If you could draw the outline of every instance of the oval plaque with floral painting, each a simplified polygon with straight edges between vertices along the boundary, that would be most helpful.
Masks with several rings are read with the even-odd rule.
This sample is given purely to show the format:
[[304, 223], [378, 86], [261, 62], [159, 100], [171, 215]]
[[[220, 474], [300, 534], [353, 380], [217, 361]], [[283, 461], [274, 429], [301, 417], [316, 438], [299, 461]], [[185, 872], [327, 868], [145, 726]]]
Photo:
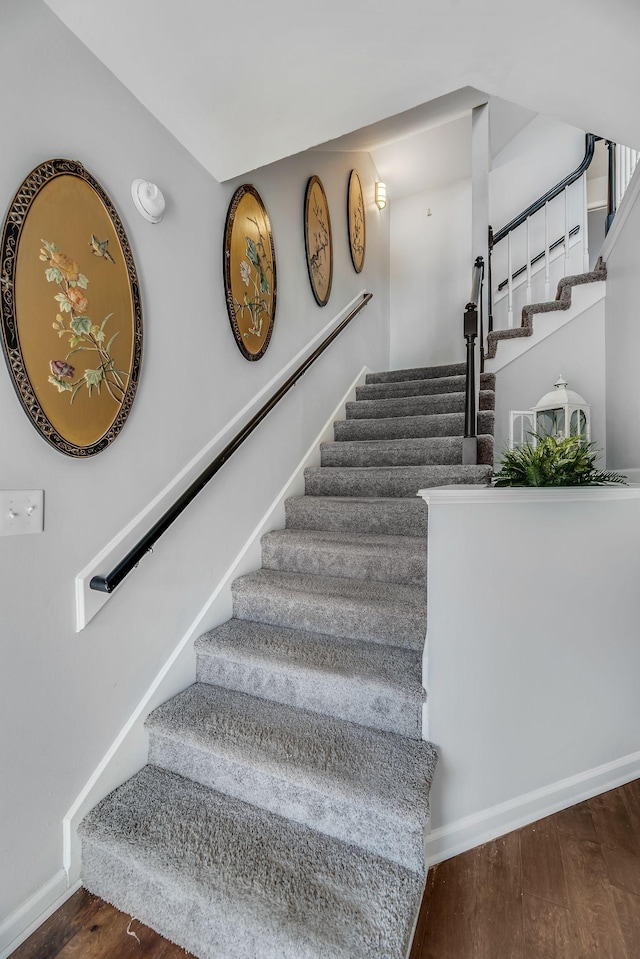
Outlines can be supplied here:
[[351, 256], [354, 268], [358, 274], [363, 270], [366, 248], [366, 230], [364, 201], [361, 183], [358, 173], [354, 168], [350, 175], [348, 190], [347, 208], [349, 239]]
[[233, 195], [227, 214], [223, 252], [223, 263], [227, 308], [232, 329], [238, 346], [247, 360], [257, 360], [264, 355], [272, 334], [276, 303], [276, 266], [274, 245], [267, 211], [257, 190], [249, 183], [239, 187]]
[[136, 391], [142, 357], [142, 315], [138, 283], [131, 250], [120, 218], [102, 187], [78, 162], [56, 158], [40, 165], [27, 177], [14, 197], [3, 229], [0, 268], [2, 313], [1, 320], [4, 352], [17, 394], [33, 425], [52, 446], [71, 457], [86, 457], [102, 451], [115, 439], [128, 417]]
[[306, 257], [312, 291], [316, 301], [321, 307], [327, 304], [331, 290], [333, 261], [331, 225], [328, 204], [323, 186], [318, 176], [312, 176], [309, 180], [306, 188], [304, 212], [304, 228]]

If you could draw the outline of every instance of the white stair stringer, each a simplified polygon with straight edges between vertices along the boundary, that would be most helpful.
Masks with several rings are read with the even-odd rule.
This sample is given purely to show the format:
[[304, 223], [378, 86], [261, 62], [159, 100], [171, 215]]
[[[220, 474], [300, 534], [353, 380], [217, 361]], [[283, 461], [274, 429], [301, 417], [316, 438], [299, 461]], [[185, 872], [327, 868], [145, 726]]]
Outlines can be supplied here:
[[568, 309], [559, 308], [545, 312], [535, 313], [530, 335], [501, 340], [495, 357], [485, 357], [484, 372], [496, 373], [542, 341], [604, 299], [606, 291], [606, 280], [574, 285], [571, 291], [571, 302]]

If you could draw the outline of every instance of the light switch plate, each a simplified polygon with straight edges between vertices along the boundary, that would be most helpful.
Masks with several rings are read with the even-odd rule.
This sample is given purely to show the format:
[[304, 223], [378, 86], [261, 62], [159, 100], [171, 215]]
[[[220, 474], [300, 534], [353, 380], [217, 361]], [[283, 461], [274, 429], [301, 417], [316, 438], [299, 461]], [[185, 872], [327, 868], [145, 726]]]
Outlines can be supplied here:
[[0, 536], [19, 535], [42, 532], [44, 528], [44, 490], [0, 490]]

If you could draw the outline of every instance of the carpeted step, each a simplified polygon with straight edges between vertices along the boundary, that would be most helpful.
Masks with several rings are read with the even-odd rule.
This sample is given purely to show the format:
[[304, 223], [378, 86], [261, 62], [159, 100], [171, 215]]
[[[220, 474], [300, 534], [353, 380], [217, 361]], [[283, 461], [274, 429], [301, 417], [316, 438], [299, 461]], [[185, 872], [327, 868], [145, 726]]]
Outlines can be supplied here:
[[286, 528], [383, 534], [409, 536], [427, 536], [427, 505], [421, 498], [376, 498], [300, 496], [285, 500]]
[[424, 587], [302, 574], [262, 569], [238, 578], [232, 584], [233, 607], [236, 618], [312, 631], [417, 650], [422, 650], [426, 632], [426, 598]]
[[342, 576], [401, 583], [426, 585], [426, 538], [357, 533], [285, 529], [271, 532], [262, 537], [262, 568], [332, 576]]
[[466, 372], [466, 367], [465, 363], [458, 363], [456, 364], [448, 364], [430, 367], [412, 368], [397, 370], [370, 373], [366, 375], [366, 383], [380, 383], [422, 379], [437, 377], [463, 376]]
[[229, 795], [365, 849], [419, 872], [424, 864], [424, 832], [429, 816], [428, 797], [436, 753], [430, 744], [207, 684], [194, 684], [152, 712], [145, 724], [149, 734], [149, 762]]
[[243, 620], [232, 619], [197, 639], [195, 644], [198, 681], [214, 684], [267, 699], [417, 739], [421, 739], [423, 691], [421, 683], [421, 657], [419, 652], [302, 630], [291, 629]]
[[[387, 399], [357, 400], [346, 404], [346, 419], [376, 419], [388, 417], [420, 416], [438, 413], [459, 413], [465, 410], [465, 396], [463, 392], [394, 397]], [[479, 410], [493, 410], [495, 405], [495, 391], [484, 390], [479, 393]]]
[[[347, 440], [393, 439], [444, 436], [464, 436], [464, 414], [460, 412], [425, 415], [414, 415], [382, 418], [378, 419], [350, 419], [334, 422], [334, 439], [339, 442]], [[477, 418], [477, 426], [478, 434], [494, 434], [494, 411], [480, 411]]]
[[89, 891], [111, 902], [202, 959], [405, 959], [424, 884], [423, 877], [394, 863], [150, 765], [101, 802], [82, 822], [84, 884]]
[[[422, 379], [380, 383], [371, 383], [356, 387], [356, 399], [360, 400], [390, 398], [394, 397], [456, 392], [464, 392], [466, 376], [443, 376]], [[489, 373], [482, 373], [480, 377], [480, 390], [495, 390], [495, 374]]]
[[450, 465], [446, 466], [431, 465], [425, 466], [371, 467], [313, 467], [305, 469], [305, 490], [308, 495], [347, 496], [410, 497], [423, 488], [456, 484], [487, 484], [491, 478], [492, 468], [486, 465]]
[[[433, 465], [454, 465], [462, 463], [463, 436], [449, 436], [447, 437], [419, 437], [390, 440], [376, 440], [346, 441], [321, 444], [321, 466], [326, 467], [349, 466], [357, 467], [384, 466]], [[480, 463], [491, 465], [493, 461], [493, 437], [488, 435], [478, 436], [478, 458]]]

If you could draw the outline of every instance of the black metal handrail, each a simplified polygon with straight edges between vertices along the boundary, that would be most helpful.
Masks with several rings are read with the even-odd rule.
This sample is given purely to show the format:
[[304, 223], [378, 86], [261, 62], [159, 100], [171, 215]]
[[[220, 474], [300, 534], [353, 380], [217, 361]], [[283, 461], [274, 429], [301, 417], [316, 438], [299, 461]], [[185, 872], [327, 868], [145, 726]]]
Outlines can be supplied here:
[[465, 414], [464, 419], [463, 464], [477, 464], [477, 413], [476, 390], [475, 345], [479, 330], [478, 315], [482, 316], [482, 293], [484, 274], [484, 257], [478, 256], [475, 261], [473, 269], [470, 299], [465, 308], [463, 332], [466, 342]]
[[[565, 236], [563, 235], [552, 243], [549, 247], [549, 252], [553, 251], [565, 243]], [[530, 264], [532, 267], [546, 256], [546, 250], [541, 252], [531, 259]], [[512, 280], [526, 272], [527, 266], [526, 264], [511, 274]], [[580, 231], [580, 225], [577, 225], [570, 230], [568, 236], [571, 237], [576, 236]], [[500, 283], [497, 288], [498, 292], [502, 291], [509, 283], [508, 277]]]
[[585, 134], [585, 155], [578, 167], [516, 217], [499, 230], [490, 234], [490, 243], [493, 247], [519, 226], [525, 223], [527, 219], [564, 191], [564, 189], [577, 180], [588, 168], [593, 158], [595, 150], [595, 143], [602, 138], [593, 134]]
[[105, 576], [95, 575], [90, 582], [91, 589], [107, 593], [111, 593], [134, 568], [162, 535], [172, 524], [284, 396], [372, 298], [373, 293], [364, 293], [362, 299], [246, 424], [234, 437], [187, 489], [115, 567]]

